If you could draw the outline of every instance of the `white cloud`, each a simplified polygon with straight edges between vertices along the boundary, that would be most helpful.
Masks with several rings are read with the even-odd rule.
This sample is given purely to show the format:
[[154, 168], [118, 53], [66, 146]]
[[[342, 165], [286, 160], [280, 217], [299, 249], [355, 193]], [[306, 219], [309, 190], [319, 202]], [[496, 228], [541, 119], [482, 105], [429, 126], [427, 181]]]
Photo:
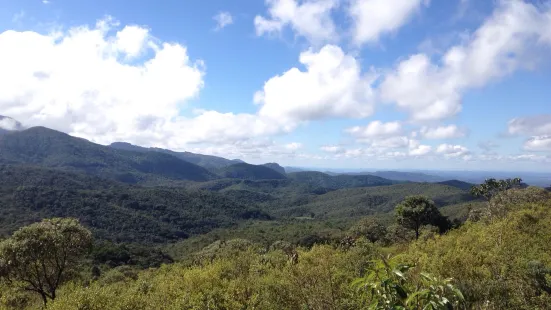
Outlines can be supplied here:
[[298, 36], [304, 37], [312, 43], [332, 42], [337, 39], [337, 33], [336, 28], [331, 16], [332, 11], [338, 6], [339, 0], [264, 0], [268, 8], [268, 18], [261, 16], [256, 16], [254, 20], [257, 35], [261, 36], [265, 34], [281, 33], [285, 27], [289, 26]]
[[0, 116], [0, 129], [6, 130], [9, 131], [21, 130], [22, 128], [21, 124], [15, 120], [11, 118], [7, 117]]
[[306, 158], [315, 157], [311, 154], [303, 153], [298, 152], [298, 149], [294, 149], [287, 147], [290, 145], [280, 145], [269, 139], [265, 138], [258, 139], [253, 139], [245, 141], [237, 141], [220, 145], [199, 146], [187, 149], [192, 152], [211, 155], [220, 156], [227, 158], [237, 158], [259, 163], [264, 163], [267, 159], [276, 160], [301, 157]]
[[286, 149], [294, 151], [302, 148], [303, 147], [302, 143], [294, 142], [290, 143], [289, 143], [284, 146]]
[[116, 33], [116, 38], [114, 42], [114, 48], [119, 52], [125, 54], [127, 58], [134, 58], [138, 56], [146, 49], [151, 47], [150, 45], [154, 46], [154, 42], [150, 41], [149, 29], [138, 26], [133, 25], [131, 26], [126, 26], [121, 30]]
[[217, 24], [215, 29], [218, 30], [220, 30], [232, 24], [233, 24], [234, 21], [232, 15], [228, 12], [220, 12], [212, 18], [217, 22]]
[[369, 116], [374, 112], [374, 93], [371, 85], [376, 77], [372, 74], [363, 75], [359, 64], [355, 58], [344, 53], [339, 47], [332, 45], [326, 45], [318, 53], [309, 50], [300, 54], [300, 62], [306, 67], [306, 71], [302, 71], [297, 68], [293, 68], [281, 75], [273, 77], [266, 82], [262, 91], [256, 93], [254, 97], [257, 104], [262, 104], [258, 115], [278, 120], [287, 128], [291, 128], [301, 121], [318, 120], [332, 117], [363, 118]]
[[427, 139], [449, 139], [465, 137], [466, 134], [464, 130], [460, 129], [458, 126], [454, 125], [447, 125], [449, 126], [429, 127], [424, 126], [420, 130], [420, 134], [422, 138]]
[[373, 121], [364, 127], [358, 126], [353, 127], [346, 130], [350, 134], [359, 139], [367, 139], [384, 137], [395, 136], [401, 134], [402, 130], [402, 125], [398, 122], [390, 122], [384, 123], [380, 121]]
[[527, 151], [550, 151], [551, 153], [551, 135], [546, 135], [544, 136], [535, 136], [528, 139], [524, 144], [524, 149]]
[[[183, 143], [198, 140], [211, 129], [200, 121], [224, 122], [229, 120], [243, 121], [240, 115], [225, 115], [214, 112], [205, 112], [194, 120], [189, 120], [179, 116], [181, 106], [188, 100], [196, 96], [203, 85], [204, 68], [202, 62], [190, 60], [185, 46], [179, 44], [153, 41], [147, 29], [137, 26], [128, 26], [118, 30], [117, 23], [109, 18], [97, 22], [96, 27], [78, 26], [59, 33], [45, 35], [29, 31], [25, 32], [7, 31], [0, 34], [0, 86], [3, 90], [0, 94], [0, 112], [9, 115], [29, 126], [42, 125], [102, 143], [108, 143], [119, 140], [141, 144], [162, 146], [168, 143], [181, 147]], [[143, 54], [148, 56], [130, 64], [126, 62], [127, 58]], [[248, 130], [259, 132], [261, 126], [255, 121]]]
[[432, 151], [432, 147], [427, 145], [418, 145], [418, 146], [411, 148], [410, 147], [409, 154], [411, 156], [423, 156], [428, 154]]
[[346, 150], [343, 147], [339, 146], [332, 145], [328, 145], [326, 146], [322, 146], [320, 149], [325, 152], [330, 153], [339, 154], [337, 153], [342, 153]]
[[354, 22], [353, 31], [353, 39], [356, 44], [360, 45], [366, 42], [373, 42], [378, 41], [381, 35], [397, 31], [402, 26], [409, 21], [414, 13], [421, 8], [423, 4], [428, 6], [429, 0], [352, 0], [348, 12]]
[[371, 141], [371, 146], [378, 149], [382, 149], [399, 148], [407, 147], [409, 144], [409, 140], [407, 137], [403, 136], [394, 136], [396, 137], [391, 137], [378, 139]]
[[508, 133], [512, 135], [530, 135], [528, 136], [537, 135], [551, 135], [551, 114], [547, 114], [543, 115], [538, 115], [527, 117], [523, 117], [515, 118], [509, 121], [508, 126]]
[[444, 155], [447, 158], [454, 158], [468, 155], [470, 154], [469, 150], [465, 147], [460, 145], [442, 144], [436, 148], [436, 153]]
[[449, 49], [439, 62], [433, 63], [426, 54], [416, 54], [399, 63], [395, 71], [387, 74], [381, 86], [381, 96], [384, 101], [394, 103], [402, 109], [410, 113], [412, 120], [417, 121], [439, 120], [451, 117], [460, 112], [462, 103], [461, 96], [466, 89], [484, 86], [491, 81], [504, 77], [519, 69], [532, 69], [536, 63], [534, 55], [543, 50], [543, 44], [551, 44], [551, 7], [547, 6], [538, 7], [528, 2], [500, 0], [494, 12], [472, 36], [470, 40]]
[[180, 116], [182, 106], [197, 95], [203, 86], [204, 62], [190, 60], [185, 46], [175, 43], [166, 43], [152, 37], [148, 29], [140, 26], [119, 26], [111, 17], [99, 21], [95, 27], [79, 26], [57, 34], [45, 35], [34, 32], [5, 31], [0, 36], [0, 68], [0, 85], [4, 91], [0, 92], [0, 111], [21, 121], [28, 126], [42, 125], [105, 144], [115, 141], [125, 141], [140, 145], [163, 147], [179, 150], [201, 143], [228, 144], [291, 131], [305, 121], [336, 117], [366, 117], [373, 113], [373, 93], [371, 86], [374, 76], [362, 74], [358, 63], [352, 56], [346, 55], [336, 46], [326, 46], [318, 52], [306, 51], [300, 55], [300, 60], [306, 67], [306, 72], [295, 68], [268, 80], [261, 91], [255, 97], [260, 110], [255, 114], [238, 114], [199, 110], [192, 117]]
[[48, 0], [42, 0], [42, 3], [48, 5], [46, 4], [50, 4], [52, 2]]

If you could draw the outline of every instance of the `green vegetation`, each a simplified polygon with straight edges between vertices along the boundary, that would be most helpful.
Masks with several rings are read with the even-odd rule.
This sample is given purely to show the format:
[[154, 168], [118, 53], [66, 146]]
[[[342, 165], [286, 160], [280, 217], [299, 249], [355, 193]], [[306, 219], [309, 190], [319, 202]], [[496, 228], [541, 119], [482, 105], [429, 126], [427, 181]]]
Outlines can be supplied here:
[[306, 184], [314, 188], [320, 188], [334, 190], [348, 188], [365, 187], [374, 186], [391, 185], [397, 183], [386, 179], [370, 175], [340, 175], [332, 176], [321, 172], [311, 171], [305, 171], [303, 172], [288, 173], [288, 177], [303, 184]]
[[36, 127], [0, 137], [0, 163], [39, 165], [54, 168], [60, 168], [71, 171], [83, 172], [128, 183], [158, 184], [172, 180], [183, 180], [204, 181], [216, 178], [214, 174], [201, 167], [182, 160], [170, 155], [157, 152], [137, 152], [118, 150], [105, 146], [92, 143], [86, 140], [73, 137], [66, 134], [42, 127]]
[[432, 200], [424, 196], [409, 196], [395, 208], [397, 222], [405, 228], [414, 230], [416, 238], [417, 240], [419, 237], [420, 230], [422, 226], [431, 225], [439, 228], [441, 232], [446, 231], [450, 225], [447, 221], [441, 214]]
[[202, 234], [219, 227], [230, 227], [241, 221], [251, 219], [270, 219], [269, 215], [254, 205], [245, 204], [219, 193], [162, 187], [154, 188], [130, 186], [112, 181], [111, 182], [90, 176], [34, 167], [0, 166], [0, 225], [0, 233], [7, 234], [23, 226], [44, 218], [55, 217], [75, 217], [92, 230], [97, 238], [121, 242], [157, 243], [181, 239], [193, 234]]
[[522, 181], [520, 178], [501, 180], [491, 179], [487, 179], [484, 183], [477, 186], [472, 186], [471, 193], [473, 196], [482, 197], [489, 201], [492, 197], [499, 193], [512, 188], [520, 187]]
[[216, 169], [224, 167], [241, 162], [243, 161], [238, 160], [229, 160], [225, 158], [215, 156], [199, 154], [188, 152], [175, 152], [170, 150], [158, 148], [146, 148], [138, 146], [123, 142], [115, 142], [109, 146], [116, 149], [131, 151], [142, 152], [158, 152], [167, 154], [172, 155], [178, 158], [210, 170]]
[[15, 232], [12, 237], [0, 243], [0, 276], [13, 286], [19, 287], [23, 290], [40, 294], [45, 306], [48, 299], [55, 300], [57, 288], [70, 277], [70, 273], [78, 266], [78, 261], [87, 251], [91, 246], [92, 237], [91, 232], [84, 228], [75, 219], [50, 219], [22, 228]]
[[[306, 171], [285, 174], [277, 164], [254, 165], [213, 157], [126, 145], [102, 146], [44, 128], [34, 128], [0, 136], [0, 234], [4, 240], [0, 244], [0, 309], [69, 309], [450, 309], [549, 309], [551, 302], [551, 192], [541, 188], [524, 186], [520, 179], [502, 180], [490, 179], [478, 186], [455, 180], [432, 183], [410, 183], [393, 181], [373, 175], [335, 175]], [[415, 173], [401, 177], [425, 177]]]
[[245, 163], [238, 163], [219, 169], [218, 174], [226, 178], [234, 178], [248, 180], [268, 180], [285, 179], [286, 177], [284, 174], [277, 171], [270, 167], [262, 165], [253, 165]]
[[[103, 266], [77, 275], [57, 289], [56, 299], [48, 304], [47, 309], [203, 309], [420, 309], [548, 309], [551, 302], [551, 224], [551, 193], [539, 188], [512, 189], [496, 194], [484, 208], [490, 208], [490, 203], [504, 210], [500, 217], [480, 217], [442, 235], [423, 229], [418, 240], [412, 235], [398, 242], [387, 237], [397, 232], [389, 227], [385, 233], [380, 222], [363, 221], [356, 226], [369, 227], [368, 231], [387, 236], [372, 242], [364, 237], [365, 230], [333, 243], [305, 248], [281, 241], [265, 246], [243, 239], [214, 242], [195, 254], [193, 261], [167, 264], [159, 268], [139, 271], [122, 266], [111, 269]], [[5, 309], [31, 309], [40, 304], [40, 299], [20, 291], [13, 291], [14, 287], [5, 282], [0, 299]]]

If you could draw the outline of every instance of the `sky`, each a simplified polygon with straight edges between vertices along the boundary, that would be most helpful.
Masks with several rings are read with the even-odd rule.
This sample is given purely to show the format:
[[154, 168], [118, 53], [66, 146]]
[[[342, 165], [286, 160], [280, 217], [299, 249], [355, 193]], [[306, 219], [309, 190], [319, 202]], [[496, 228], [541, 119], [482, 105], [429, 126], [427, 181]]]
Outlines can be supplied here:
[[551, 171], [551, 1], [491, 0], [175, 0], [156, 1], [64, 0], [0, 0], [0, 114], [14, 118], [25, 126], [44, 126], [102, 144], [122, 141], [145, 146], [239, 158], [252, 163], [276, 162], [289, 166], [367, 169], [413, 169]]

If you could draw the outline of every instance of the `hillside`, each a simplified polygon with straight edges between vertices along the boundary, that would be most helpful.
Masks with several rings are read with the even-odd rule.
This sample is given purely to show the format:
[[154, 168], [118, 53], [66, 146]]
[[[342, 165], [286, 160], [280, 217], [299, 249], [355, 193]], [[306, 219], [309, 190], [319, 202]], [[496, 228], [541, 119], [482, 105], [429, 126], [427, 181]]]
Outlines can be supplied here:
[[219, 227], [228, 227], [244, 220], [253, 218], [268, 219], [268, 215], [257, 208], [243, 203], [229, 196], [220, 193], [172, 188], [146, 188], [118, 183], [81, 174], [41, 168], [0, 165], [0, 234], [7, 234], [19, 227], [48, 217], [75, 217], [91, 228], [97, 238], [116, 241], [145, 243], [152, 242], [162, 242], [181, 239], [194, 234], [202, 234]]
[[276, 163], [266, 163], [262, 165], [269, 168], [270, 168], [284, 175], [286, 174], [286, 172], [285, 168]]
[[467, 191], [471, 189], [474, 184], [457, 180], [447, 180], [449, 181], [438, 182], [438, 184], [440, 184], [455, 187]]
[[468, 192], [454, 187], [439, 184], [423, 183], [406, 183], [387, 186], [370, 187], [343, 189], [329, 192], [323, 195], [319, 195], [307, 204], [280, 209], [274, 212], [279, 215], [292, 216], [303, 216], [314, 214], [316, 218], [351, 218], [355, 217], [389, 212], [393, 210], [396, 205], [406, 197], [412, 195], [425, 195], [434, 200], [439, 207], [475, 200]]
[[375, 176], [369, 175], [338, 175], [332, 176], [321, 172], [313, 171], [306, 171], [304, 172], [296, 172], [287, 174], [289, 178], [295, 181], [306, 184], [312, 187], [318, 187], [330, 190], [348, 188], [390, 185], [397, 183], [390, 180]]
[[115, 142], [109, 146], [116, 149], [125, 150], [135, 151], [142, 152], [158, 152], [172, 155], [176, 157], [186, 161], [197, 165], [207, 169], [215, 169], [224, 167], [238, 163], [244, 162], [240, 160], [230, 160], [225, 158], [209, 155], [198, 154], [189, 152], [177, 152], [165, 149], [159, 148], [146, 148], [134, 145], [124, 142]]
[[170, 180], [181, 180], [204, 181], [217, 177], [204, 168], [179, 159], [171, 155], [155, 152], [138, 152], [119, 150], [93, 143], [84, 139], [73, 137], [69, 135], [42, 127], [35, 127], [26, 130], [2, 136], [0, 140], [0, 163], [30, 164], [83, 172], [128, 183], [144, 183], [157, 184]]
[[269, 167], [261, 165], [255, 165], [244, 163], [239, 163], [226, 167], [222, 168], [218, 170], [218, 174], [226, 178], [235, 178], [249, 180], [263, 180], [282, 179], [286, 179], [287, 177], [281, 173], [280, 173]]

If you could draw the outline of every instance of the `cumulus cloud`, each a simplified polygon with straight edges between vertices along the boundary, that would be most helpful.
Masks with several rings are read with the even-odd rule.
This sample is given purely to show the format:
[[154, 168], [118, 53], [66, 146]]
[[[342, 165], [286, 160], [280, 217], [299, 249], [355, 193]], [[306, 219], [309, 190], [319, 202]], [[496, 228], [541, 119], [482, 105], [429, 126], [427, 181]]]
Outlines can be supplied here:
[[215, 30], [220, 30], [234, 23], [232, 15], [228, 12], [220, 12], [212, 18], [216, 21], [216, 25]]
[[[175, 125], [173, 119], [178, 116], [181, 105], [198, 94], [203, 85], [204, 68], [201, 61], [190, 60], [185, 46], [174, 43], [159, 42], [151, 37], [148, 29], [138, 26], [127, 26], [120, 29], [111, 17], [97, 22], [94, 27], [80, 26], [71, 28], [64, 32], [45, 34], [29, 31], [25, 32], [7, 31], [0, 34], [0, 84], [3, 90], [0, 94], [0, 110], [27, 125], [42, 125], [101, 142], [110, 142], [117, 140], [137, 141], [139, 137], [151, 139], [153, 143], [162, 141], [172, 136], [186, 136], [186, 132], [174, 133], [170, 131]], [[142, 55], [147, 56], [139, 61], [127, 62]]]
[[515, 118], [509, 121], [508, 126], [508, 133], [511, 135], [551, 135], [551, 114], [546, 114], [542, 115], [539, 115], [524, 117]]
[[259, 138], [240, 141], [236, 141], [219, 145], [215, 145], [197, 146], [188, 148], [189, 151], [197, 153], [220, 156], [227, 158], [237, 158], [262, 163], [268, 158], [275, 160], [283, 160], [293, 158], [313, 158], [315, 155], [299, 152], [300, 147], [299, 144], [295, 144], [291, 148], [289, 144], [279, 144], [268, 138]]
[[398, 29], [409, 21], [414, 13], [420, 9], [423, 5], [428, 6], [429, 0], [351, 0], [350, 6], [347, 13], [352, 17], [353, 23], [353, 39], [356, 44], [360, 45], [367, 42], [373, 42], [378, 41], [381, 35], [397, 31]]
[[299, 60], [306, 68], [305, 72], [295, 67], [280, 75], [273, 77], [266, 82], [262, 90], [256, 93], [254, 97], [255, 102], [261, 105], [259, 115], [267, 118], [276, 119], [280, 122], [284, 123], [286, 128], [291, 128], [298, 122], [323, 119], [332, 117], [363, 118], [371, 115], [374, 111], [375, 100], [372, 85], [376, 77], [373, 73], [362, 74], [360, 65], [355, 58], [344, 53], [338, 46], [327, 45], [317, 52], [309, 50], [300, 54]]
[[71, 28], [64, 32], [44, 35], [36, 32], [7, 31], [0, 34], [0, 84], [3, 90], [0, 94], [0, 110], [29, 126], [42, 125], [105, 144], [115, 141], [126, 141], [142, 145], [183, 149], [187, 144], [204, 142], [225, 143], [267, 135], [284, 131], [280, 123], [272, 119], [252, 114], [221, 113], [216, 111], [202, 111], [193, 117], [180, 116], [180, 110], [186, 102], [197, 95], [202, 88], [205, 71], [202, 61], [189, 59], [186, 47], [176, 43], [161, 42], [152, 36], [147, 28], [133, 25], [118, 27], [118, 23], [110, 17], [99, 21], [94, 27], [82, 26]]
[[346, 150], [343, 147], [334, 145], [328, 145], [326, 146], [322, 146], [320, 149], [325, 152], [330, 153], [336, 154], [341, 153], [342, 153]]
[[1, 129], [5, 130], [10, 131], [22, 130], [23, 128], [21, 124], [17, 121], [11, 118], [2, 116], [0, 114], [0, 131]]
[[380, 121], [374, 121], [365, 126], [366, 127], [357, 126], [347, 129], [346, 131], [355, 137], [359, 139], [368, 139], [385, 137], [394, 136], [401, 134], [402, 130], [402, 125], [398, 122], [390, 122], [384, 123]]
[[528, 139], [524, 144], [524, 149], [527, 151], [551, 151], [551, 135], [547, 135], [543, 136], [535, 136]]
[[537, 6], [528, 2], [500, 0], [492, 16], [485, 21], [468, 40], [449, 49], [438, 62], [433, 62], [430, 57], [424, 54], [416, 54], [400, 62], [394, 70], [386, 75], [381, 86], [381, 96], [384, 101], [394, 103], [400, 108], [410, 113], [412, 120], [417, 121], [441, 120], [455, 115], [462, 110], [462, 93], [467, 89], [481, 87], [492, 81], [508, 75], [519, 69], [530, 69], [534, 67], [535, 55], [551, 43], [551, 6]]
[[447, 158], [454, 158], [467, 156], [471, 153], [470, 152], [466, 147], [460, 145], [442, 144], [436, 148], [436, 153], [440, 154]]
[[290, 143], [289, 143], [284, 146], [287, 149], [293, 151], [295, 151], [302, 148], [303, 147], [302, 143], [294, 142]]
[[254, 20], [257, 35], [280, 33], [288, 26], [299, 36], [304, 37], [312, 43], [331, 42], [336, 40], [338, 36], [335, 25], [331, 16], [332, 11], [338, 7], [339, 0], [265, 0], [268, 10], [268, 17], [257, 15]]
[[424, 126], [420, 130], [420, 136], [425, 139], [451, 139], [465, 137], [466, 134], [464, 130], [460, 129], [457, 125], [447, 125], [449, 126], [429, 127]]

